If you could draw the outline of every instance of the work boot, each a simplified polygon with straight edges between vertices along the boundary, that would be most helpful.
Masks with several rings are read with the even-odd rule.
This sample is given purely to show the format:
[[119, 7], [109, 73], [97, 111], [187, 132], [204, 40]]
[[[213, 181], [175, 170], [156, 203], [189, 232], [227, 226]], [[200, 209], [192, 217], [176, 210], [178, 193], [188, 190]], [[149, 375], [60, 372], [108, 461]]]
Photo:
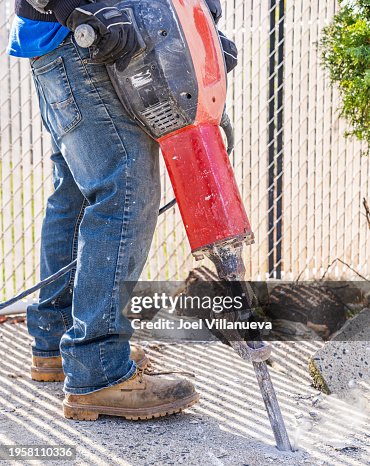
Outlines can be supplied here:
[[[59, 382], [64, 381], [65, 376], [62, 369], [62, 361], [60, 356], [54, 357], [44, 357], [32, 356], [31, 377], [33, 380], [43, 382]], [[134, 361], [139, 368], [143, 369], [147, 368], [150, 362], [148, 357], [147, 357], [143, 348], [137, 345], [131, 344], [130, 358]]]
[[64, 381], [65, 376], [63, 372], [62, 365], [62, 361], [60, 356], [54, 357], [40, 357], [32, 355], [31, 378], [36, 381], [49, 382], [59, 382]]
[[129, 420], [145, 420], [161, 417], [180, 412], [196, 403], [200, 399], [193, 384], [185, 379], [170, 377], [163, 377], [163, 375], [147, 375], [139, 368], [130, 379], [122, 383], [85, 395], [77, 395], [67, 394], [63, 403], [64, 414], [66, 418], [78, 420], [96, 420], [101, 415], [119, 416]]

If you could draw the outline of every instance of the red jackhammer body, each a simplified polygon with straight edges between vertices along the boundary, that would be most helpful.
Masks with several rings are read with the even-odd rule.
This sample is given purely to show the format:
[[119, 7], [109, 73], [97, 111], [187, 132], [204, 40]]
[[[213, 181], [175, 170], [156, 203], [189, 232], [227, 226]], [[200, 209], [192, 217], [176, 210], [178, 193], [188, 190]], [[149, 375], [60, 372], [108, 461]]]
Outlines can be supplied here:
[[187, 48], [191, 55], [197, 86], [197, 104], [195, 117], [191, 125], [161, 137], [159, 141], [179, 207], [193, 254], [198, 254], [210, 246], [226, 240], [237, 240], [252, 239], [252, 234], [248, 218], [243, 205], [228, 156], [220, 132], [220, 123], [226, 99], [226, 76], [223, 55], [217, 33], [205, 2], [193, 2], [173, 1], [172, 3], [182, 28]]

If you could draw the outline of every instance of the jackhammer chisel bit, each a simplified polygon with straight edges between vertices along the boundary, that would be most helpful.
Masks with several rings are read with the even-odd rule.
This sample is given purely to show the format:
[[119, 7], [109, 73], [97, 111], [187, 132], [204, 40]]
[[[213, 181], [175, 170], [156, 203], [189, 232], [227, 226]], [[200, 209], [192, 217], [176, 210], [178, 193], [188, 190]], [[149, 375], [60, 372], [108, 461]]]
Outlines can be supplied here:
[[[245, 341], [240, 339], [240, 334], [236, 332], [232, 333], [228, 332], [224, 336], [231, 346], [242, 359], [252, 362], [263, 399], [278, 449], [282, 451], [291, 451], [292, 449], [280, 408], [268, 369], [266, 362], [271, 353], [271, 346], [260, 340]], [[244, 305], [245, 309], [241, 312], [228, 314], [234, 320], [243, 319], [242, 312], [248, 315], [248, 310], [252, 309], [253, 292], [249, 284], [245, 281], [245, 269], [242, 257], [242, 245], [236, 241], [230, 240], [218, 246], [214, 245], [203, 251], [215, 265], [220, 280], [228, 282], [237, 287], [237, 294], [244, 297]]]

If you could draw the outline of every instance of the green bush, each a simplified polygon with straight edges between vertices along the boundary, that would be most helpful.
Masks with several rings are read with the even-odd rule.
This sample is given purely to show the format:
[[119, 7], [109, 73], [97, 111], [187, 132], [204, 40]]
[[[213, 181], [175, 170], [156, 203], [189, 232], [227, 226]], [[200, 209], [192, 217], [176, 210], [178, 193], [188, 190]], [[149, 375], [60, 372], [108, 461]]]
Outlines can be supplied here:
[[338, 86], [341, 97], [341, 115], [345, 117], [350, 124], [351, 128], [346, 134], [355, 136], [360, 140], [366, 142], [368, 155], [370, 151], [370, 0], [340, 0], [341, 7], [339, 12], [328, 26], [324, 28], [321, 42], [322, 58], [324, 66], [329, 72], [332, 83]]

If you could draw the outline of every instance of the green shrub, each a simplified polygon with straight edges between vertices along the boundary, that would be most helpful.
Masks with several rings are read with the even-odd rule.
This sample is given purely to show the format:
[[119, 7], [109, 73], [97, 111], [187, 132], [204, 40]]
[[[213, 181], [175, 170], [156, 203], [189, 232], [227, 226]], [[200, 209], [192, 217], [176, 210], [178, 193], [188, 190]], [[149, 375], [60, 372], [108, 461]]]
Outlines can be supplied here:
[[350, 124], [351, 128], [346, 134], [355, 136], [360, 140], [366, 142], [368, 155], [370, 151], [370, 0], [341, 0], [341, 9], [328, 26], [324, 28], [321, 42], [322, 58], [324, 66], [329, 72], [332, 83], [338, 86], [341, 97], [341, 114]]

